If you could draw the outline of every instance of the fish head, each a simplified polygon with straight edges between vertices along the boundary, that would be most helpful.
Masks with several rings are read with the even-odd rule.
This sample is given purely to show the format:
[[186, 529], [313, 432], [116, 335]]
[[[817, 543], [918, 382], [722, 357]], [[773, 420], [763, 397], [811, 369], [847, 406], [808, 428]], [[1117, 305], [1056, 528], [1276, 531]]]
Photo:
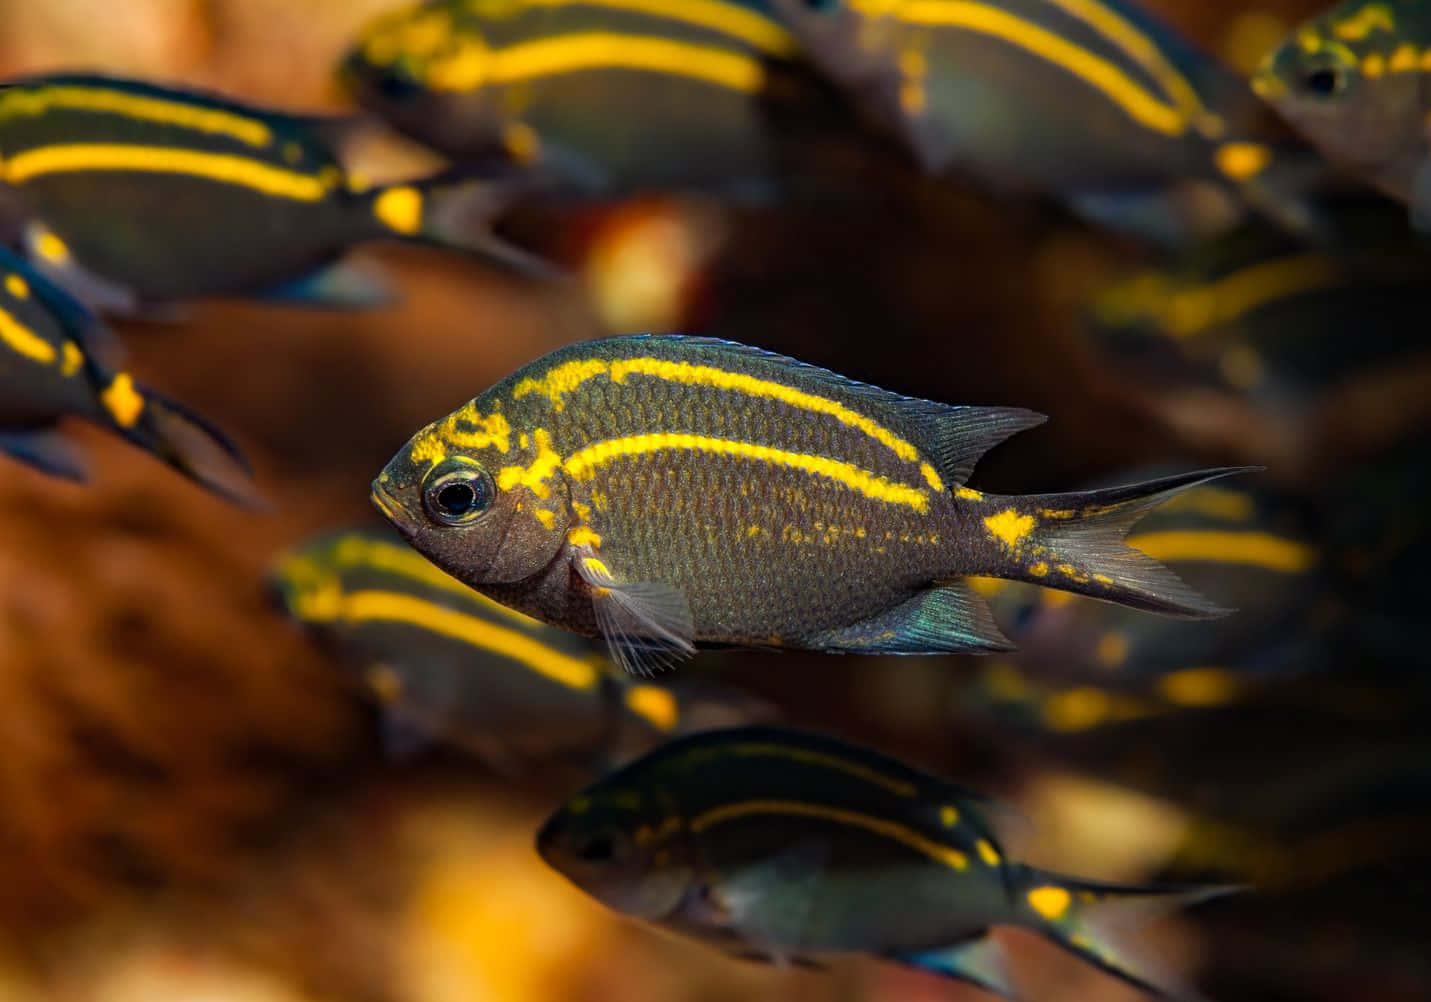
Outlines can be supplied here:
[[480, 398], [420, 431], [392, 459], [371, 485], [375, 505], [417, 550], [448, 573], [469, 585], [508, 584], [526, 580], [551, 564], [563, 546], [570, 520], [569, 487], [545, 431], [515, 439], [501, 410], [483, 413], [484, 398]]
[[663, 808], [668, 799], [617, 786], [599, 785], [575, 796], [553, 813], [537, 834], [536, 849], [545, 862], [585, 892], [619, 913], [656, 922], [676, 912], [696, 881], [682, 835], [685, 829], [678, 816]]
[[[1331, 160], [1369, 175], [1384, 187], [1391, 188], [1393, 171], [1405, 172], [1409, 155], [1419, 158], [1423, 145], [1422, 51], [1402, 39], [1397, 28], [1398, 13], [1389, 4], [1351, 0], [1304, 24], [1266, 57], [1252, 80], [1252, 89]], [[1396, 187], [1409, 188], [1408, 178]], [[1406, 191], [1392, 191], [1405, 199]]]
[[337, 66], [336, 81], [340, 89], [402, 131], [435, 145], [445, 153], [477, 155], [501, 147], [507, 117], [498, 99], [497, 89], [490, 85], [491, 50], [473, 14], [464, 3], [443, 0], [403, 8], [387, 13], [368, 25]]

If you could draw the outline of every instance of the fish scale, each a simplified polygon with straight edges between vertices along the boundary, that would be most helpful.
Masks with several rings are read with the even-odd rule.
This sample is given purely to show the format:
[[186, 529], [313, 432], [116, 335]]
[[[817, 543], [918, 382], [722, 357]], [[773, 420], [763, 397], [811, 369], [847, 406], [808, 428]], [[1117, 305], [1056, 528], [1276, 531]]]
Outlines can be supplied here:
[[1208, 471], [1100, 492], [1015, 498], [987, 495], [963, 486], [981, 453], [1042, 417], [1017, 409], [955, 407], [899, 396], [787, 358], [733, 343], [677, 336], [634, 336], [572, 345], [526, 367], [415, 436], [374, 481], [374, 502], [420, 551], [466, 583], [535, 617], [582, 632], [603, 634], [623, 666], [645, 672], [706, 643], [897, 653], [1006, 649], [1007, 644], [981, 602], [959, 579], [972, 573], [1017, 578], [1176, 615], [1206, 615], [1217, 611], [1153, 561], [1122, 545], [1122, 534], [1145, 510], [1195, 483], [1230, 471]]

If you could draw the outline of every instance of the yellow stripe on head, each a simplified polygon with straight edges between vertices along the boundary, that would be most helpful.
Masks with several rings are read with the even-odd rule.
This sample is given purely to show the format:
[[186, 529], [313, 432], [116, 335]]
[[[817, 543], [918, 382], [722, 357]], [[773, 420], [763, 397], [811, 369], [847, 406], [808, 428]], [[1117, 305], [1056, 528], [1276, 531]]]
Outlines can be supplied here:
[[261, 119], [184, 101], [130, 93], [115, 88], [75, 85], [55, 85], [31, 89], [18, 88], [0, 93], [0, 119], [23, 115], [37, 117], [53, 109], [112, 114], [162, 125], [168, 125], [214, 135], [224, 135], [254, 147], [266, 147], [272, 140], [272, 131]]
[[14, 185], [21, 185], [35, 178], [58, 173], [100, 171], [125, 171], [184, 175], [248, 188], [262, 194], [299, 201], [316, 202], [326, 197], [332, 189], [320, 178], [272, 166], [248, 157], [155, 146], [112, 144], [60, 144], [23, 151], [8, 159], [3, 166], [5, 180]]
[[926, 856], [933, 861], [949, 868], [962, 871], [969, 867], [968, 855], [957, 849], [934, 841], [902, 825], [854, 811], [817, 804], [782, 800], [751, 800], [730, 804], [707, 811], [693, 819], [690, 829], [697, 834], [722, 823], [747, 817], [764, 815], [809, 818], [862, 829], [898, 842]]
[[908, 506], [922, 513], [929, 509], [928, 493], [921, 489], [895, 483], [848, 463], [823, 456], [798, 453], [744, 441], [685, 434], [657, 433], [632, 436], [598, 442], [575, 453], [566, 459], [563, 467], [571, 476], [581, 479], [592, 477], [597, 467], [624, 457], [647, 455], [662, 451], [677, 450], [694, 451], [716, 456], [730, 457], [794, 469], [831, 480], [877, 501]]
[[0, 342], [18, 354], [32, 361], [45, 365], [53, 363], [58, 356], [55, 347], [36, 334], [7, 311], [0, 309]]
[[911, 0], [898, 8], [895, 15], [899, 20], [918, 25], [955, 27], [986, 35], [1022, 49], [1076, 77], [1105, 96], [1135, 122], [1153, 131], [1172, 137], [1184, 135], [1189, 123], [1183, 111], [1161, 100], [1112, 63], [1050, 31], [1001, 9], [971, 0]]
[[591, 690], [599, 681], [599, 670], [590, 662], [548, 646], [525, 634], [453, 610], [436, 603], [400, 593], [381, 591], [358, 591], [344, 599], [343, 618], [350, 623], [375, 622], [392, 622], [414, 626], [519, 662], [532, 671], [562, 685], [579, 690]]
[[1284, 573], [1298, 573], [1307, 570], [1318, 562], [1316, 549], [1304, 543], [1263, 532], [1249, 531], [1171, 530], [1130, 535], [1126, 540], [1127, 544], [1162, 562], [1180, 561], [1225, 563], [1258, 567]]

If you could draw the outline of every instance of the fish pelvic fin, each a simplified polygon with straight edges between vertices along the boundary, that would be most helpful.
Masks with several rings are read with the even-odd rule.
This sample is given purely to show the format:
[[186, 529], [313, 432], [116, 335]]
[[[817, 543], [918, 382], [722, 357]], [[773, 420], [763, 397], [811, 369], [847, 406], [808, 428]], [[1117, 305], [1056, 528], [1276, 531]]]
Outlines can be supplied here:
[[1133, 925], [1203, 901], [1243, 890], [1237, 886], [1215, 885], [1182, 888], [1151, 885], [1122, 885], [1080, 880], [1024, 866], [1015, 866], [1011, 875], [1018, 924], [1039, 933], [1057, 945], [1122, 980], [1159, 997], [1186, 1002], [1208, 1002], [1145, 956], [1139, 947], [1125, 938], [1126, 931]]
[[232, 440], [209, 421], [186, 407], [152, 390], [134, 385], [126, 373], [114, 377], [100, 395], [112, 425], [129, 440], [206, 489], [242, 507], [262, 510], [265, 505], [252, 480], [252, 471], [242, 452]]
[[574, 561], [576, 572], [589, 587], [596, 621], [613, 660], [630, 675], [649, 678], [695, 654], [693, 617], [687, 598], [679, 589], [663, 582], [620, 582], [602, 561], [583, 548]]
[[1021, 1002], [1025, 999], [1014, 986], [1009, 974], [1006, 952], [1001, 945], [987, 935], [965, 941], [949, 947], [893, 956], [895, 962], [965, 982], [1005, 998]]
[[379, 235], [431, 245], [463, 253], [506, 273], [527, 279], [550, 279], [558, 276], [558, 269], [546, 260], [494, 235], [493, 226], [502, 213], [527, 190], [538, 186], [532, 181], [509, 175], [486, 176], [467, 171], [447, 171], [423, 179], [376, 188], [365, 195], [366, 208], [377, 225]]
[[76, 449], [56, 430], [46, 429], [36, 431], [14, 432], [0, 432], [0, 452], [46, 474], [79, 483], [85, 482], [89, 477], [86, 465]]
[[990, 569], [981, 573], [1069, 591], [1152, 612], [1188, 618], [1216, 618], [1230, 611], [1215, 605], [1181, 581], [1169, 568], [1123, 542], [1130, 528], [1150, 510], [1194, 486], [1231, 475], [1256, 472], [1256, 468], [1222, 468], [1190, 472], [1146, 482], [1095, 491], [1003, 498], [972, 493], [972, 514], [986, 535], [983, 542], [990, 559]]

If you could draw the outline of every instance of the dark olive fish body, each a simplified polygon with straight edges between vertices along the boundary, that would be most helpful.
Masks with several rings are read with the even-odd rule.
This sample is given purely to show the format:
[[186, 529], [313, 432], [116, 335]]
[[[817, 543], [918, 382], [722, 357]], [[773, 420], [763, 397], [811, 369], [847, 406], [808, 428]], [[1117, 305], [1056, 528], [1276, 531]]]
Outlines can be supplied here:
[[566, 190], [579, 194], [618, 194], [647, 189], [696, 189], [732, 196], [767, 197], [779, 185], [792, 134], [809, 144], [821, 135], [837, 107], [817, 82], [794, 64], [795, 43], [762, 5], [729, 0], [508, 0], [494, 3], [436, 0], [388, 15], [372, 26], [346, 59], [339, 73], [363, 103], [409, 135], [458, 160], [513, 159], [561, 180]]
[[465, 748], [499, 765], [579, 753], [616, 752], [618, 746], [648, 747], [681, 726], [684, 706], [674, 693], [662, 686], [634, 682], [614, 669], [592, 642], [570, 632], [545, 625], [489, 600], [433, 566], [388, 530], [344, 530], [322, 537], [285, 554], [270, 577], [289, 615], [334, 640], [360, 673], [363, 684], [398, 727]]
[[714, 943], [741, 956], [778, 961], [807, 961], [831, 954], [861, 952], [963, 978], [1003, 995], [1015, 995], [987, 932], [995, 925], [1024, 926], [1138, 986], [1157, 990], [1088, 919], [1104, 905], [1161, 894], [1157, 889], [1094, 884], [1041, 871], [1006, 858], [990, 819], [990, 803], [963, 789], [877, 753], [813, 734], [766, 727], [705, 732], [671, 742], [571, 798], [538, 833], [538, 850], [546, 861], [582, 889], [620, 912]]
[[330, 150], [323, 130], [335, 124], [279, 113], [192, 91], [115, 78], [76, 75], [23, 78], [0, 87], [0, 173], [45, 231], [32, 247], [36, 265], [61, 281], [73, 274], [76, 285], [104, 285], [109, 298], [131, 306], [201, 295], [256, 291], [290, 282], [333, 262], [356, 242], [384, 238], [455, 244], [488, 251], [490, 238], [475, 233], [467, 243], [451, 234], [428, 186], [437, 180], [360, 190]]
[[981, 602], [958, 579], [971, 573], [1020, 578], [1159, 611], [1198, 615], [1214, 611], [1154, 562], [1122, 546], [1121, 534], [1145, 509], [1213, 471], [1103, 492], [1014, 498], [986, 495], [963, 486], [980, 454], [1042, 418], [1024, 410], [950, 406], [898, 396], [780, 356], [728, 342], [673, 336], [615, 338], [567, 347], [515, 373], [460, 410], [419, 433], [374, 482], [374, 500], [418, 549], [472, 586], [539, 619], [607, 638], [628, 667], [641, 666], [644, 647], [669, 654], [689, 652], [694, 642], [894, 653], [1003, 649], [1006, 645]]
[[1253, 89], [1329, 159], [1410, 207], [1413, 221], [1419, 230], [1431, 229], [1431, 154], [1426, 117], [1431, 107], [1431, 8], [1419, 0], [1347, 0], [1298, 27], [1263, 63], [1252, 83]]
[[95, 354], [106, 347], [107, 333], [84, 307], [8, 250], [0, 247], [0, 451], [42, 470], [76, 480], [84, 477], [83, 466], [54, 431], [65, 417], [78, 417], [109, 428], [207, 488], [235, 500], [251, 499], [246, 466], [236, 447], [208, 423], [167, 398], [136, 384], [129, 373], [113, 369]]
[[1097, 221], [1174, 237], [1202, 231], [1215, 218], [1227, 220], [1241, 213], [1232, 190], [1295, 226], [1310, 223], [1292, 190], [1277, 191], [1297, 182], [1305, 157], [1273, 138], [1244, 82], [1131, 3], [1112, 0], [775, 0], [774, 5], [816, 63], [845, 89], [871, 120], [897, 136], [928, 172], [970, 174], [996, 189], [1054, 194]]

